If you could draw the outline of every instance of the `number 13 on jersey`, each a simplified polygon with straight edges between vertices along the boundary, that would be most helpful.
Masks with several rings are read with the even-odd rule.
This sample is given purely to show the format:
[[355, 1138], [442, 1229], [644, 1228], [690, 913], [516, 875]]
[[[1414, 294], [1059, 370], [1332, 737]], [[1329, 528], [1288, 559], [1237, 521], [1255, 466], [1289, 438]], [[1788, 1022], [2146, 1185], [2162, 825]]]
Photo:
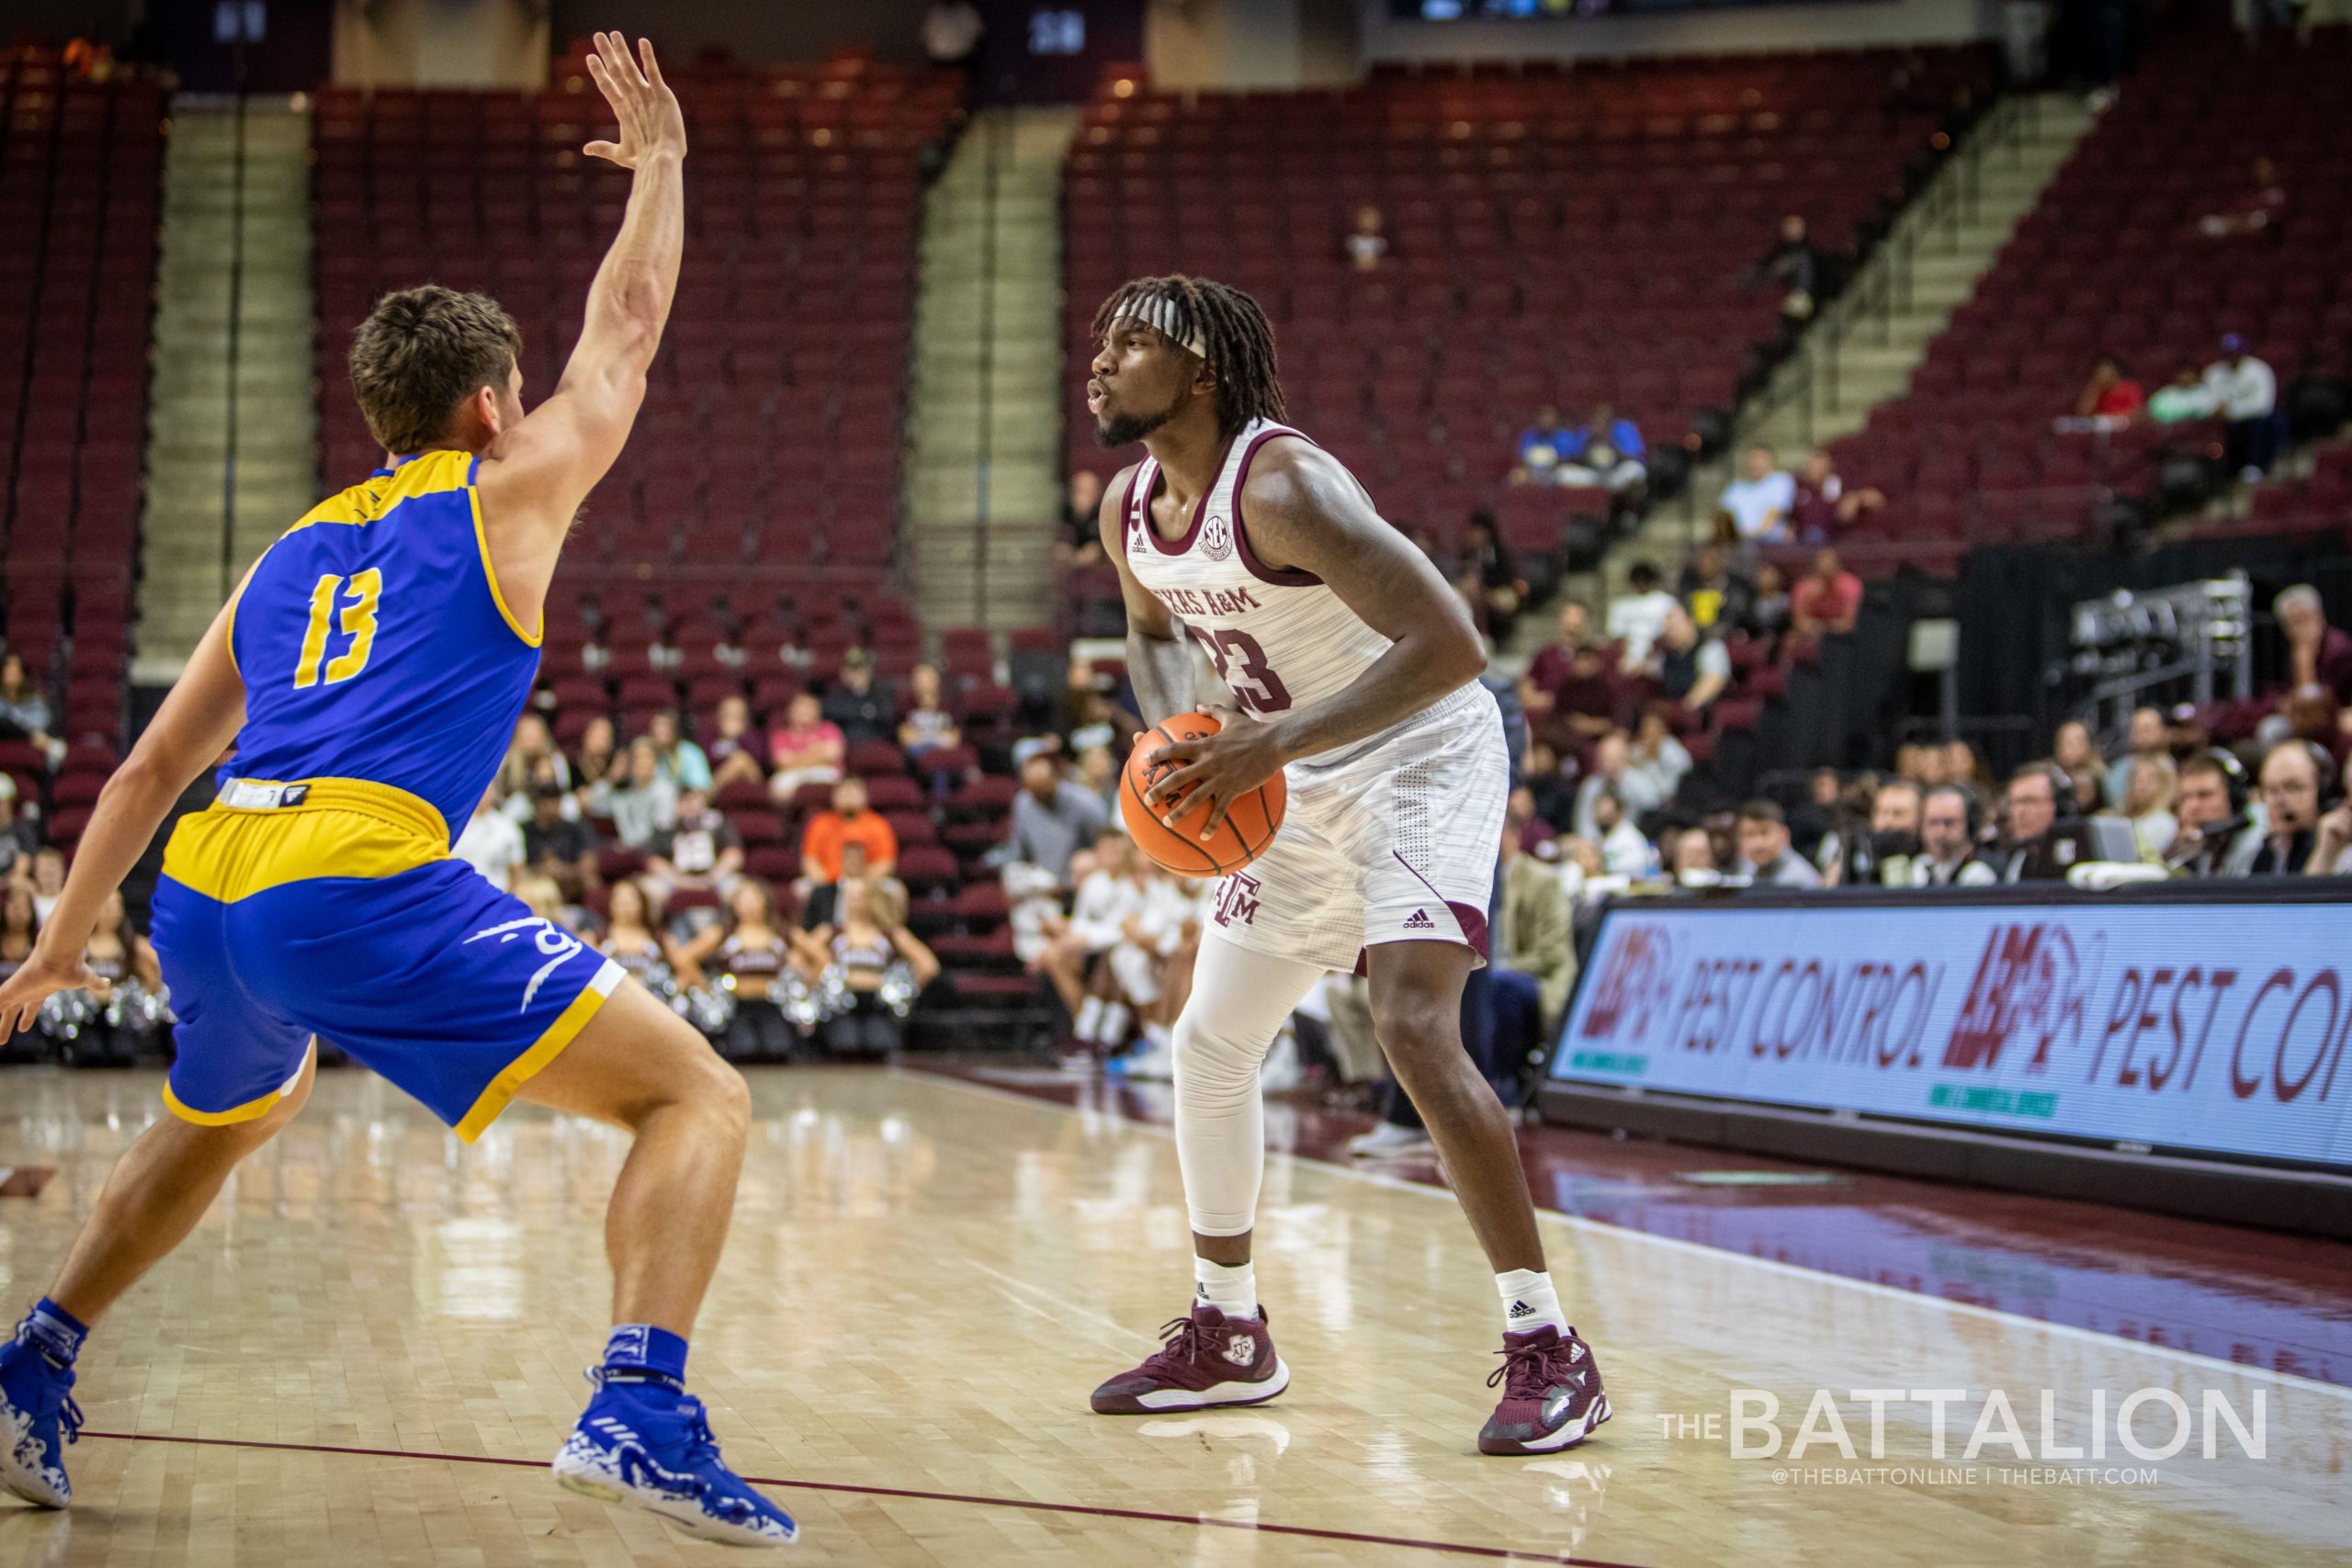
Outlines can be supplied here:
[[[298, 690], [321, 683], [322, 660], [325, 684], [345, 682], [363, 671], [372, 652], [377, 628], [377, 613], [382, 587], [381, 571], [371, 567], [346, 579], [335, 574], [321, 575], [311, 595], [308, 626], [293, 683]], [[342, 598], [339, 623], [341, 632], [351, 638], [348, 649], [331, 660], [325, 660], [331, 621], [334, 619], [338, 598]]]

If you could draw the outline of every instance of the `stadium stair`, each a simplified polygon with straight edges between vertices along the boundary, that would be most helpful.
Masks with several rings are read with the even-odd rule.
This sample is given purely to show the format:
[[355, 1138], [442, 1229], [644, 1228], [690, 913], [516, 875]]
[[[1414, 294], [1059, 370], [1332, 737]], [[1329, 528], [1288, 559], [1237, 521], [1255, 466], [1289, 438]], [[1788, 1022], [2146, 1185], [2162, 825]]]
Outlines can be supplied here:
[[1051, 622], [1056, 604], [1052, 551], [1060, 509], [1063, 387], [1057, 328], [1061, 307], [1061, 171], [1077, 120], [1076, 110], [999, 107], [978, 114], [926, 197], [920, 253], [910, 407], [906, 524], [916, 574], [919, 615], [926, 627], [1034, 628]]
[[175, 678], [230, 591], [264, 547], [311, 505], [318, 495], [310, 209], [310, 117], [300, 98], [232, 98], [182, 95], [175, 102], [164, 186], [149, 426], [139, 682], [163, 685]]

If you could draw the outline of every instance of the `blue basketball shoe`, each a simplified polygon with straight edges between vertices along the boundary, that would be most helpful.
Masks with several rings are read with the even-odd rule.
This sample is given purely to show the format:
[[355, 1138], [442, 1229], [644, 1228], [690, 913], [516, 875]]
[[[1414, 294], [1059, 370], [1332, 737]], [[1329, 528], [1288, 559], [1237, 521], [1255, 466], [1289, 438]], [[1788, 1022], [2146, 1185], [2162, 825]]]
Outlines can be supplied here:
[[700, 1539], [749, 1547], [784, 1546], [796, 1540], [798, 1528], [791, 1517], [724, 1466], [701, 1402], [662, 1382], [609, 1379], [600, 1369], [587, 1374], [598, 1389], [552, 1465], [557, 1479], [564, 1488], [607, 1503], [640, 1506]]
[[76, 1439], [84, 1418], [70, 1392], [75, 1378], [72, 1367], [59, 1367], [21, 1334], [0, 1344], [0, 1487], [35, 1505], [62, 1508], [71, 1502], [72, 1488], [64, 1468], [63, 1448]]

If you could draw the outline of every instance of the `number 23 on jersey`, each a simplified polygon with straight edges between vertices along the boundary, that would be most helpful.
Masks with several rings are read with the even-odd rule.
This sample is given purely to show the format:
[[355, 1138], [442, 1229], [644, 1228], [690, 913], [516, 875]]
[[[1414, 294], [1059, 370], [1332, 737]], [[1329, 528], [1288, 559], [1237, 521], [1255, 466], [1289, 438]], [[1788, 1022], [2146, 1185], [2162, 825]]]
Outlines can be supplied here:
[[[380, 570], [368, 568], [347, 579], [334, 574], [321, 575], [311, 595], [308, 629], [302, 645], [293, 683], [298, 690], [321, 684], [323, 662], [323, 683], [332, 684], [350, 680], [364, 670], [372, 652], [377, 631], [377, 612], [383, 584]], [[347, 649], [331, 660], [325, 659], [333, 622], [339, 622], [340, 632], [351, 639]], [[336, 612], [338, 598], [342, 601], [338, 618]]]

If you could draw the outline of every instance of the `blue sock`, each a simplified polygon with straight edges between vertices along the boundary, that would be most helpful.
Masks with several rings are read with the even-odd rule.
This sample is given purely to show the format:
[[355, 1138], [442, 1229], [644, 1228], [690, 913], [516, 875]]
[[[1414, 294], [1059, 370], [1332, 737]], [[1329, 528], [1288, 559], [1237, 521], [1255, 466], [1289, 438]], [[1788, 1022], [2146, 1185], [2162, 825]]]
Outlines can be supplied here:
[[89, 1331], [85, 1325], [44, 1296], [18, 1326], [18, 1336], [38, 1348], [51, 1362], [62, 1369], [73, 1366]]
[[682, 1392], [688, 1348], [686, 1339], [651, 1325], [616, 1325], [609, 1337], [603, 1368], [612, 1381], [653, 1382]]

